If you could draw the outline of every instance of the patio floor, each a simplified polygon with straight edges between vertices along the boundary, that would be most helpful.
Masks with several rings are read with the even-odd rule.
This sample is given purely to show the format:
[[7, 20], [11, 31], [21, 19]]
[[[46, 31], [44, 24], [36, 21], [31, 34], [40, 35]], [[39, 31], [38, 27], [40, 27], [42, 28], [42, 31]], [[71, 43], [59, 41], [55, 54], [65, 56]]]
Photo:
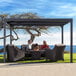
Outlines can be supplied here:
[[76, 76], [76, 63], [54, 63], [48, 64], [50, 63], [44, 63], [30, 64], [16, 64], [12, 63], [14, 64], [8, 63], [7, 63], [3, 65], [1, 63], [0, 66], [0, 75], [3, 76]]

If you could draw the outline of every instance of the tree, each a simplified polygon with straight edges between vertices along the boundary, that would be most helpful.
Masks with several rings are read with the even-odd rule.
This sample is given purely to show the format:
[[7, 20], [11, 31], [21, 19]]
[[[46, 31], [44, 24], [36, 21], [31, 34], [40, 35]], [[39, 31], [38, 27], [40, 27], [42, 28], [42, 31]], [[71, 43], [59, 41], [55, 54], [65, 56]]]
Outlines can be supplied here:
[[[51, 26], [43, 26], [45, 27], [41, 26], [29, 26], [31, 27], [28, 26], [24, 27], [16, 27], [13, 29], [11, 30], [15, 33], [16, 37], [15, 39], [13, 35], [11, 37], [13, 41], [14, 40], [18, 40], [19, 38], [16, 31], [15, 30], [15, 29], [19, 29], [20, 28], [27, 31], [31, 36], [30, 39], [33, 41], [34, 40], [36, 36], [41, 36], [42, 31], [43, 33], [47, 33], [43, 30], [47, 30], [48, 32], [48, 28]], [[21, 14], [15, 14], [11, 15], [7, 14], [1, 14], [0, 17], [0, 31], [3, 27], [5, 17], [6, 19], [9, 18], [15, 18], [28, 19], [41, 19], [42, 17], [37, 15], [36, 13], [25, 13]], [[35, 35], [32, 31], [31, 33], [31, 30], [36, 32], [36, 33]], [[10, 28], [8, 24], [7, 25], [8, 30]], [[5, 36], [7, 37], [11, 36], [9, 34], [8, 36]], [[4, 37], [1, 37], [0, 39], [3, 39]], [[56, 28], [57, 28], [57, 27], [56, 26]]]
[[[43, 30], [47, 30], [49, 33], [48, 29], [50, 26], [45, 26], [43, 27], [43, 26], [31, 26], [29, 27], [30, 26], [22, 27], [22, 28], [21, 27], [19, 28], [19, 27], [14, 28], [12, 30], [15, 34], [16, 35], [16, 38], [15, 39], [13, 35], [12, 36], [11, 35], [8, 35], [6, 37], [10, 37], [11, 36], [12, 40], [18, 40], [19, 38], [17, 32], [16, 32], [16, 29], [20, 29], [20, 28], [23, 29], [24, 31], [27, 31], [31, 35], [30, 40], [32, 40], [32, 42], [33, 42], [36, 36], [41, 36], [41, 33], [47, 33], [46, 31]], [[2, 14], [0, 15], [0, 30], [2, 30], [3, 29], [3, 26], [5, 21], [4, 20], [6, 18], [7, 19], [7, 18], [21, 18], [21, 19], [41, 19], [43, 17], [39, 16], [36, 13], [23, 13], [23, 14], [13, 14], [13, 15], [9, 15], [9, 14]], [[7, 27], [6, 28], [9, 29], [10, 28], [9, 25], [7, 24]], [[32, 31], [35, 31], [36, 32], [36, 34], [33, 33]], [[4, 37], [0, 37], [0, 39], [4, 39]], [[31, 30], [33, 30], [31, 31]], [[2, 49], [2, 50], [4, 50]], [[57, 27], [56, 27], [57, 28]], [[2, 51], [1, 52], [2, 52]]]
[[[7, 14], [1, 14], [0, 17], [0, 32], [4, 27], [3, 26], [5, 22], [4, 19], [9, 17], [9, 15]], [[18, 38], [18, 37], [17, 33], [13, 30], [14, 34], [15, 33], [17, 37], [16, 39], [13, 37], [13, 34], [12, 36], [10, 35], [4, 36], [7, 37], [11, 36], [11, 37], [13, 41], [14, 40], [17, 40]], [[9, 28], [9, 25], [7, 23], [7, 28]], [[4, 39], [4, 37], [0, 37], [0, 39]]]
[[[16, 18], [27, 19], [38, 19], [42, 17], [36, 15], [38, 14], [35, 13], [25, 13], [23, 14], [17, 14], [9, 16], [12, 18]], [[36, 26], [36, 29], [35, 27], [31, 27], [27, 26], [25, 29], [31, 36], [30, 41], [31, 39], [33, 43], [33, 41], [36, 36], [40, 36], [41, 34], [41, 33]], [[33, 34], [30, 30], [33, 30], [37, 32], [37, 34]]]
[[[0, 27], [2, 30], [3, 26], [3, 19], [6, 18], [15, 18], [28, 19], [38, 19], [43, 18], [39, 16], [35, 13], [24, 13], [22, 14], [16, 14], [12, 15], [4, 14], [0, 15]], [[38, 26], [32, 26], [34, 27], [30, 26], [32, 27], [27, 26], [24, 30], [25, 30], [31, 35], [30, 39], [33, 41], [36, 36], [40, 36], [41, 35], [41, 31], [44, 29], [47, 29], [49, 27], [45, 26], [46, 27]], [[15, 40], [19, 39], [18, 35], [17, 34], [14, 29], [12, 29], [15, 34], [16, 34], [17, 38], [15, 39], [12, 35], [12, 39]], [[38, 32], [35, 34], [32, 33], [31, 30]], [[7, 28], [9, 28], [9, 25], [7, 25]], [[0, 39], [3, 39], [4, 37], [1, 37]], [[6, 37], [7, 37], [11, 36], [9, 35], [7, 36]], [[15, 28], [18, 29], [18, 28], [19, 27]]]

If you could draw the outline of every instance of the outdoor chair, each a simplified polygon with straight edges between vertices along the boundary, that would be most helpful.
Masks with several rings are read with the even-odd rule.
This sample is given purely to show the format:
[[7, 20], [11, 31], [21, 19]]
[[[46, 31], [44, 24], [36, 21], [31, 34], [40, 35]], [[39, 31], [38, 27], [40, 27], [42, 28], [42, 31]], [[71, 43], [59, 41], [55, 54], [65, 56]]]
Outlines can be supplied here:
[[64, 53], [65, 45], [61, 44], [62, 45], [55, 45], [55, 46], [53, 50], [55, 54], [55, 59], [58, 60], [64, 60]]
[[65, 45], [55, 45], [54, 49], [46, 49], [45, 54], [46, 61], [48, 59], [50, 59], [51, 61], [64, 60], [64, 53]]
[[17, 61], [25, 57], [25, 52], [22, 50], [21, 50], [17, 47], [13, 45], [8, 45], [6, 46], [7, 56], [7, 60], [10, 61]]

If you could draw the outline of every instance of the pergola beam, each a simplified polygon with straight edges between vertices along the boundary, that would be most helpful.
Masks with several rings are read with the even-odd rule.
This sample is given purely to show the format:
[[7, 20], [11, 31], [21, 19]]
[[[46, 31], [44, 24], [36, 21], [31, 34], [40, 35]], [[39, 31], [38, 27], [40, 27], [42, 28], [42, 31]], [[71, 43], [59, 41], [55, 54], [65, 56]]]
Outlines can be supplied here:
[[9, 24], [12, 26], [59, 26], [67, 24], [67, 21], [66, 23], [62, 22], [53, 22], [55, 23], [51, 22], [50, 23], [48, 22], [43, 22], [45, 23], [38, 22], [40, 23], [36, 22], [38, 23], [30, 22], [26, 23], [28, 22], [18, 22], [20, 23], [16, 22], [10, 22]]

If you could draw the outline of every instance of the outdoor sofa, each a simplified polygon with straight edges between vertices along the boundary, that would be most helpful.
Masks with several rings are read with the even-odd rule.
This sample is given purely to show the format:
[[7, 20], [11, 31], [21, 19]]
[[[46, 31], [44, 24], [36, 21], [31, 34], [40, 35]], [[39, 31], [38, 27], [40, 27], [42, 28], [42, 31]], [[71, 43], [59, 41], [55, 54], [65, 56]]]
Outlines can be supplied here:
[[[13, 45], [8, 45], [6, 46], [7, 56], [7, 60], [10, 61], [16, 61], [20, 60], [24, 58], [25, 60], [25, 58], [30, 56], [32, 60], [37, 60], [42, 59], [42, 54], [44, 54], [44, 59], [48, 60], [46, 59], [48, 59], [52, 61], [64, 60], [64, 53], [65, 45], [61, 44], [62, 45], [55, 45], [53, 49], [48, 49], [37, 51], [30, 50], [32, 51], [26, 50], [26, 45], [22, 45], [20, 50], [18, 47], [17, 47]], [[28, 55], [28, 56], [27, 57], [27, 55]]]
[[64, 60], [64, 53], [65, 45], [61, 44], [59, 45], [55, 45], [53, 49], [46, 49], [45, 54], [46, 61], [48, 59], [50, 59], [52, 61]]
[[[49, 59], [52, 61], [63, 60], [64, 60], [64, 53], [65, 45], [61, 44], [57, 44], [59, 45], [55, 45], [53, 49], [48, 49], [37, 51], [30, 51], [26, 49], [27, 45], [23, 45], [21, 46], [23, 51], [25, 51], [25, 56], [28, 56], [26, 55], [33, 57], [32, 59], [41, 59], [40, 57], [44, 57], [46, 60]], [[38, 57], [39, 58], [37, 58], [37, 57]]]

